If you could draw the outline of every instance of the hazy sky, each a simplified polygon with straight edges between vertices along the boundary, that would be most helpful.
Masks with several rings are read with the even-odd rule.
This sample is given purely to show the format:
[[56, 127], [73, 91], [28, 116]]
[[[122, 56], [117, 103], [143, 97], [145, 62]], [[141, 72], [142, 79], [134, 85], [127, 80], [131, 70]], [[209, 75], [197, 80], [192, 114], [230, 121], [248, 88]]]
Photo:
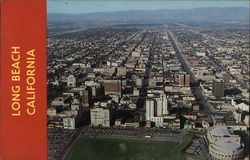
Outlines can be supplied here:
[[155, 1], [149, 0], [139, 0], [141, 1], [129, 0], [125, 1], [125, 0], [89, 0], [48, 0], [47, 9], [48, 7], [48, 13], [82, 13], [105, 12], [123, 11], [128, 10], [148, 10], [171, 9], [188, 9], [202, 7], [249, 7], [249, 2], [246, 0], [241, 0], [235, 1], [231, 0], [227, 1], [215, 0], [214, 1], [210, 0], [193, 0], [195, 1], [188, 0], [184, 1], [178, 0], [153, 0]]

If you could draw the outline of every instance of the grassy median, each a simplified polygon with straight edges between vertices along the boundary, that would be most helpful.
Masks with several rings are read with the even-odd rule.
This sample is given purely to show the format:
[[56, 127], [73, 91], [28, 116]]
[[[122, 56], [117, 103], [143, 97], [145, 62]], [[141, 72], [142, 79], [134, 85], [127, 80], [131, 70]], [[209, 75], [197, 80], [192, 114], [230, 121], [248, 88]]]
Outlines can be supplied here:
[[163, 142], [132, 140], [108, 139], [91, 139], [79, 140], [72, 149], [67, 156], [66, 160], [193, 160], [200, 159], [197, 157], [186, 154], [182, 152], [183, 148], [191, 141], [192, 137], [193, 136], [187, 135], [183, 143], [171, 142]]

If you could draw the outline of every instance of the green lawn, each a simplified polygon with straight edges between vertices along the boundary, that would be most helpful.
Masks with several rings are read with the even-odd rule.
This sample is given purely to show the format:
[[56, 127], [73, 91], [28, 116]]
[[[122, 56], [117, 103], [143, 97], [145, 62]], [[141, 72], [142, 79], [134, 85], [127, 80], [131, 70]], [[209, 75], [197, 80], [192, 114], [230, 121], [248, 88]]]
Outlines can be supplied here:
[[163, 142], [141, 141], [128, 140], [112, 139], [95, 139], [79, 140], [69, 153], [66, 159], [69, 160], [194, 160], [199, 159], [199, 158], [183, 153], [182, 149], [191, 141], [192, 137], [188, 135], [185, 139], [183, 143], [169, 142]]

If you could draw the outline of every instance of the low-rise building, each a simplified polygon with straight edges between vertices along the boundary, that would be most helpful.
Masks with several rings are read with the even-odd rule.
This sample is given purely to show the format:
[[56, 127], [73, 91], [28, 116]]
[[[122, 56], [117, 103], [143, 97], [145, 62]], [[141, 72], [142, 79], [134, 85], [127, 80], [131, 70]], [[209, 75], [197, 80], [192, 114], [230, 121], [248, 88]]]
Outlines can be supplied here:
[[76, 122], [75, 117], [67, 117], [63, 118], [63, 125], [64, 129], [75, 129], [76, 127]]
[[91, 125], [94, 126], [110, 127], [111, 125], [111, 110], [109, 108], [95, 107], [89, 111], [92, 113], [90, 114], [91, 120]]
[[67, 86], [70, 87], [75, 87], [76, 85], [76, 79], [73, 75], [69, 75], [67, 78]]
[[50, 116], [56, 116], [57, 114], [56, 108], [52, 107], [49, 107], [47, 110], [47, 115]]

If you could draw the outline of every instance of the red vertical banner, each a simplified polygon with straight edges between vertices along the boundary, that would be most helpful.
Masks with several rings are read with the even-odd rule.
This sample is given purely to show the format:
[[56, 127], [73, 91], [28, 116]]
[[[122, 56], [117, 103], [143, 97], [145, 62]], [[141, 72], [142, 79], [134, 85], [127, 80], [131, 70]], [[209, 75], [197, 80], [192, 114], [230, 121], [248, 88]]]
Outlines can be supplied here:
[[1, 65], [0, 94], [0, 160], [47, 160], [47, 118], [46, 113], [47, 107], [46, 74], [46, 0], [1, 0], [1, 31], [1, 56], [0, 60]]

